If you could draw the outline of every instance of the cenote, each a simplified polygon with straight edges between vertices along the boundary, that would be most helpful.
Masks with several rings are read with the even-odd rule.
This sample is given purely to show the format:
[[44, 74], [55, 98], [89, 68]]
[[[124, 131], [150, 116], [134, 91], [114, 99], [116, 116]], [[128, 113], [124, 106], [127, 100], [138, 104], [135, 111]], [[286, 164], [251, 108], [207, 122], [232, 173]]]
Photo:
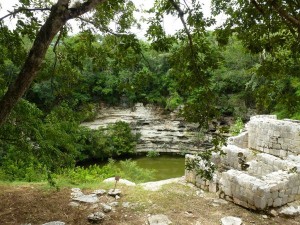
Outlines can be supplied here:
[[161, 156], [151, 158], [151, 157], [142, 156], [140, 157], [135, 158], [131, 159], [136, 162], [139, 167], [146, 169], [150, 169], [155, 170], [153, 181], [162, 180], [171, 178], [180, 177], [184, 175], [185, 163], [185, 159], [183, 156], [173, 155], [159, 155]]

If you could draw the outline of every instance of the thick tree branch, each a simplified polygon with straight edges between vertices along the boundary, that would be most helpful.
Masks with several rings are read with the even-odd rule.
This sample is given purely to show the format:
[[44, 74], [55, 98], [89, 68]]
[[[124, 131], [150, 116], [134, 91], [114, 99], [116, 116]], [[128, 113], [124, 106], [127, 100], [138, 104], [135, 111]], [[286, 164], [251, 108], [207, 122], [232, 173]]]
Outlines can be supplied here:
[[94, 22], [89, 20], [82, 17], [76, 17], [80, 20], [86, 23], [93, 25], [95, 28], [101, 30], [99, 31], [105, 32], [111, 34], [115, 36], [123, 36], [130, 35], [130, 33], [117, 33], [106, 27], [99, 26], [99, 25]]
[[18, 75], [17, 79], [9, 86], [7, 91], [3, 97], [0, 102], [0, 126], [3, 124], [15, 105], [16, 105], [18, 101], [24, 94], [31, 84], [40, 68], [40, 67], [51, 42], [53, 41], [53, 39], [66, 23], [68, 20], [83, 14], [95, 8], [97, 4], [104, 2], [106, 0], [89, 0], [75, 8], [69, 9], [69, 4], [70, 0], [59, 0], [52, 7], [48, 18], [40, 29], [36, 36], [35, 40], [22, 68]]
[[83, 14], [90, 11], [95, 8], [97, 4], [105, 2], [107, 0], [89, 0], [81, 4], [77, 7], [74, 8], [70, 8], [69, 11], [68, 19], [72, 19], [78, 17]]
[[263, 15], [265, 15], [265, 13], [263, 9], [258, 3], [256, 0], [251, 0], [251, 2], [259, 12]]
[[178, 15], [184, 27], [184, 29], [188, 37], [190, 46], [193, 50], [193, 42], [191, 34], [184, 19], [184, 13], [177, 4], [174, 0], [169, 0], [169, 1], [178, 13]]
[[290, 22], [291, 24], [299, 29], [300, 29], [300, 20], [291, 15], [280, 6], [278, 5], [276, 0], [267, 0], [267, 1], [275, 10], [282, 18]]
[[49, 11], [52, 9], [50, 8], [31, 8], [33, 9], [25, 8], [19, 8], [17, 9], [16, 9], [13, 11], [12, 12], [8, 11], [9, 13], [6, 15], [0, 18], [0, 22], [1, 21], [8, 17], [13, 16], [13, 17], [17, 14], [21, 12], [25, 12], [40, 11]]

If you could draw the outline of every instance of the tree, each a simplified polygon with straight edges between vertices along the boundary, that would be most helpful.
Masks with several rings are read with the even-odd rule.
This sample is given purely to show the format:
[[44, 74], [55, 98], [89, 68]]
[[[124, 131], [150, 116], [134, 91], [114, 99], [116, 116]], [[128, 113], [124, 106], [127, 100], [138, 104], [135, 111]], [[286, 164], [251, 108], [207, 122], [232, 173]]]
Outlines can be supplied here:
[[[29, 17], [29, 22], [23, 19], [19, 18], [17, 28], [21, 31], [23, 35], [27, 34], [32, 36], [35, 30], [39, 30], [34, 38], [34, 42], [20, 71], [15, 81], [10, 84], [5, 94], [0, 101], [0, 125], [2, 125], [17, 102], [24, 94], [34, 79], [41, 65], [49, 46], [57, 34], [62, 31], [67, 22], [72, 19], [78, 18], [84, 14], [94, 10], [93, 15], [96, 21], [99, 19], [103, 29], [107, 30], [107, 26], [110, 20], [114, 18], [115, 13], [121, 10], [124, 6], [125, 0], [114, 1], [96, 0], [88, 0], [82, 3], [77, 2], [72, 6], [69, 0], [59, 0], [49, 8], [50, 1], [38, 1], [36, 5], [41, 5], [45, 7], [38, 7], [30, 8], [31, 5], [36, 6], [34, 1], [30, 1], [20, 0], [21, 5], [12, 12], [0, 19], [1, 23], [1, 30], [7, 30], [7, 28], [2, 21], [9, 16], [18, 16], [19, 14], [23, 14]], [[33, 14], [36, 11], [50, 12], [43, 26], [40, 26], [41, 21]], [[127, 23], [120, 26], [122, 31], [124, 27], [128, 27], [129, 22], [127, 20]], [[124, 22], [125, 18], [122, 19], [122, 14], [119, 22]], [[126, 12], [128, 16], [132, 11], [132, 9]], [[132, 7], [131, 0], [127, 3]], [[104, 17], [101, 14], [105, 12]]]
[[299, 110], [299, 76], [297, 71], [300, 59], [300, 14], [299, 10], [300, 6], [300, 2], [295, 0], [267, 0], [269, 1], [253, 0], [249, 1], [245, 0], [224, 1], [218, 0], [213, 0], [215, 13], [224, 13], [228, 16], [224, 25], [217, 29], [219, 43], [226, 44], [230, 35], [234, 34], [241, 40], [245, 47], [253, 53], [258, 53], [260, 56], [260, 63], [253, 67], [253, 75], [247, 87], [254, 93], [256, 100], [258, 112], [265, 113], [275, 112], [284, 117], [300, 117], [296, 114]]

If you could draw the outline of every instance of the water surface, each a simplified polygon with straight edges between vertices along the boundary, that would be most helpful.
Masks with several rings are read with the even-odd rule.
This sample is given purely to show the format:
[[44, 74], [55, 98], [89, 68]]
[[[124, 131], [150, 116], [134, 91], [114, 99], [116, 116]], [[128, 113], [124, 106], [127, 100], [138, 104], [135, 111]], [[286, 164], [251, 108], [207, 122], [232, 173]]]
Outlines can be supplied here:
[[138, 166], [142, 168], [149, 169], [154, 169], [155, 171], [154, 177], [153, 181], [162, 180], [172, 178], [180, 177], [184, 175], [184, 168], [185, 170], [184, 162], [185, 160], [183, 156], [162, 155], [157, 157], [152, 158], [148, 157], [145, 156], [132, 159], [134, 161], [136, 161]]

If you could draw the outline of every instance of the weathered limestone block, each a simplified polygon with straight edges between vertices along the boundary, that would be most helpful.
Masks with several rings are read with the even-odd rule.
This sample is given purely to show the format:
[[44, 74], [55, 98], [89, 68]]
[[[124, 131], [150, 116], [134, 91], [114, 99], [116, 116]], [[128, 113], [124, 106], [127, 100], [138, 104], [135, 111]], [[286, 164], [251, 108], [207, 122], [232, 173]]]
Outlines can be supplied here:
[[299, 134], [300, 130], [300, 123], [290, 120], [276, 120], [276, 118], [264, 117], [252, 117], [247, 125], [248, 133], [248, 147], [254, 149], [264, 152], [279, 156], [284, 158], [288, 156], [288, 151], [295, 155], [300, 154], [300, 138]]
[[248, 148], [248, 132], [246, 131], [244, 132], [243, 132], [237, 136], [232, 137], [228, 138], [228, 144], [230, 145], [234, 145], [241, 148]]

